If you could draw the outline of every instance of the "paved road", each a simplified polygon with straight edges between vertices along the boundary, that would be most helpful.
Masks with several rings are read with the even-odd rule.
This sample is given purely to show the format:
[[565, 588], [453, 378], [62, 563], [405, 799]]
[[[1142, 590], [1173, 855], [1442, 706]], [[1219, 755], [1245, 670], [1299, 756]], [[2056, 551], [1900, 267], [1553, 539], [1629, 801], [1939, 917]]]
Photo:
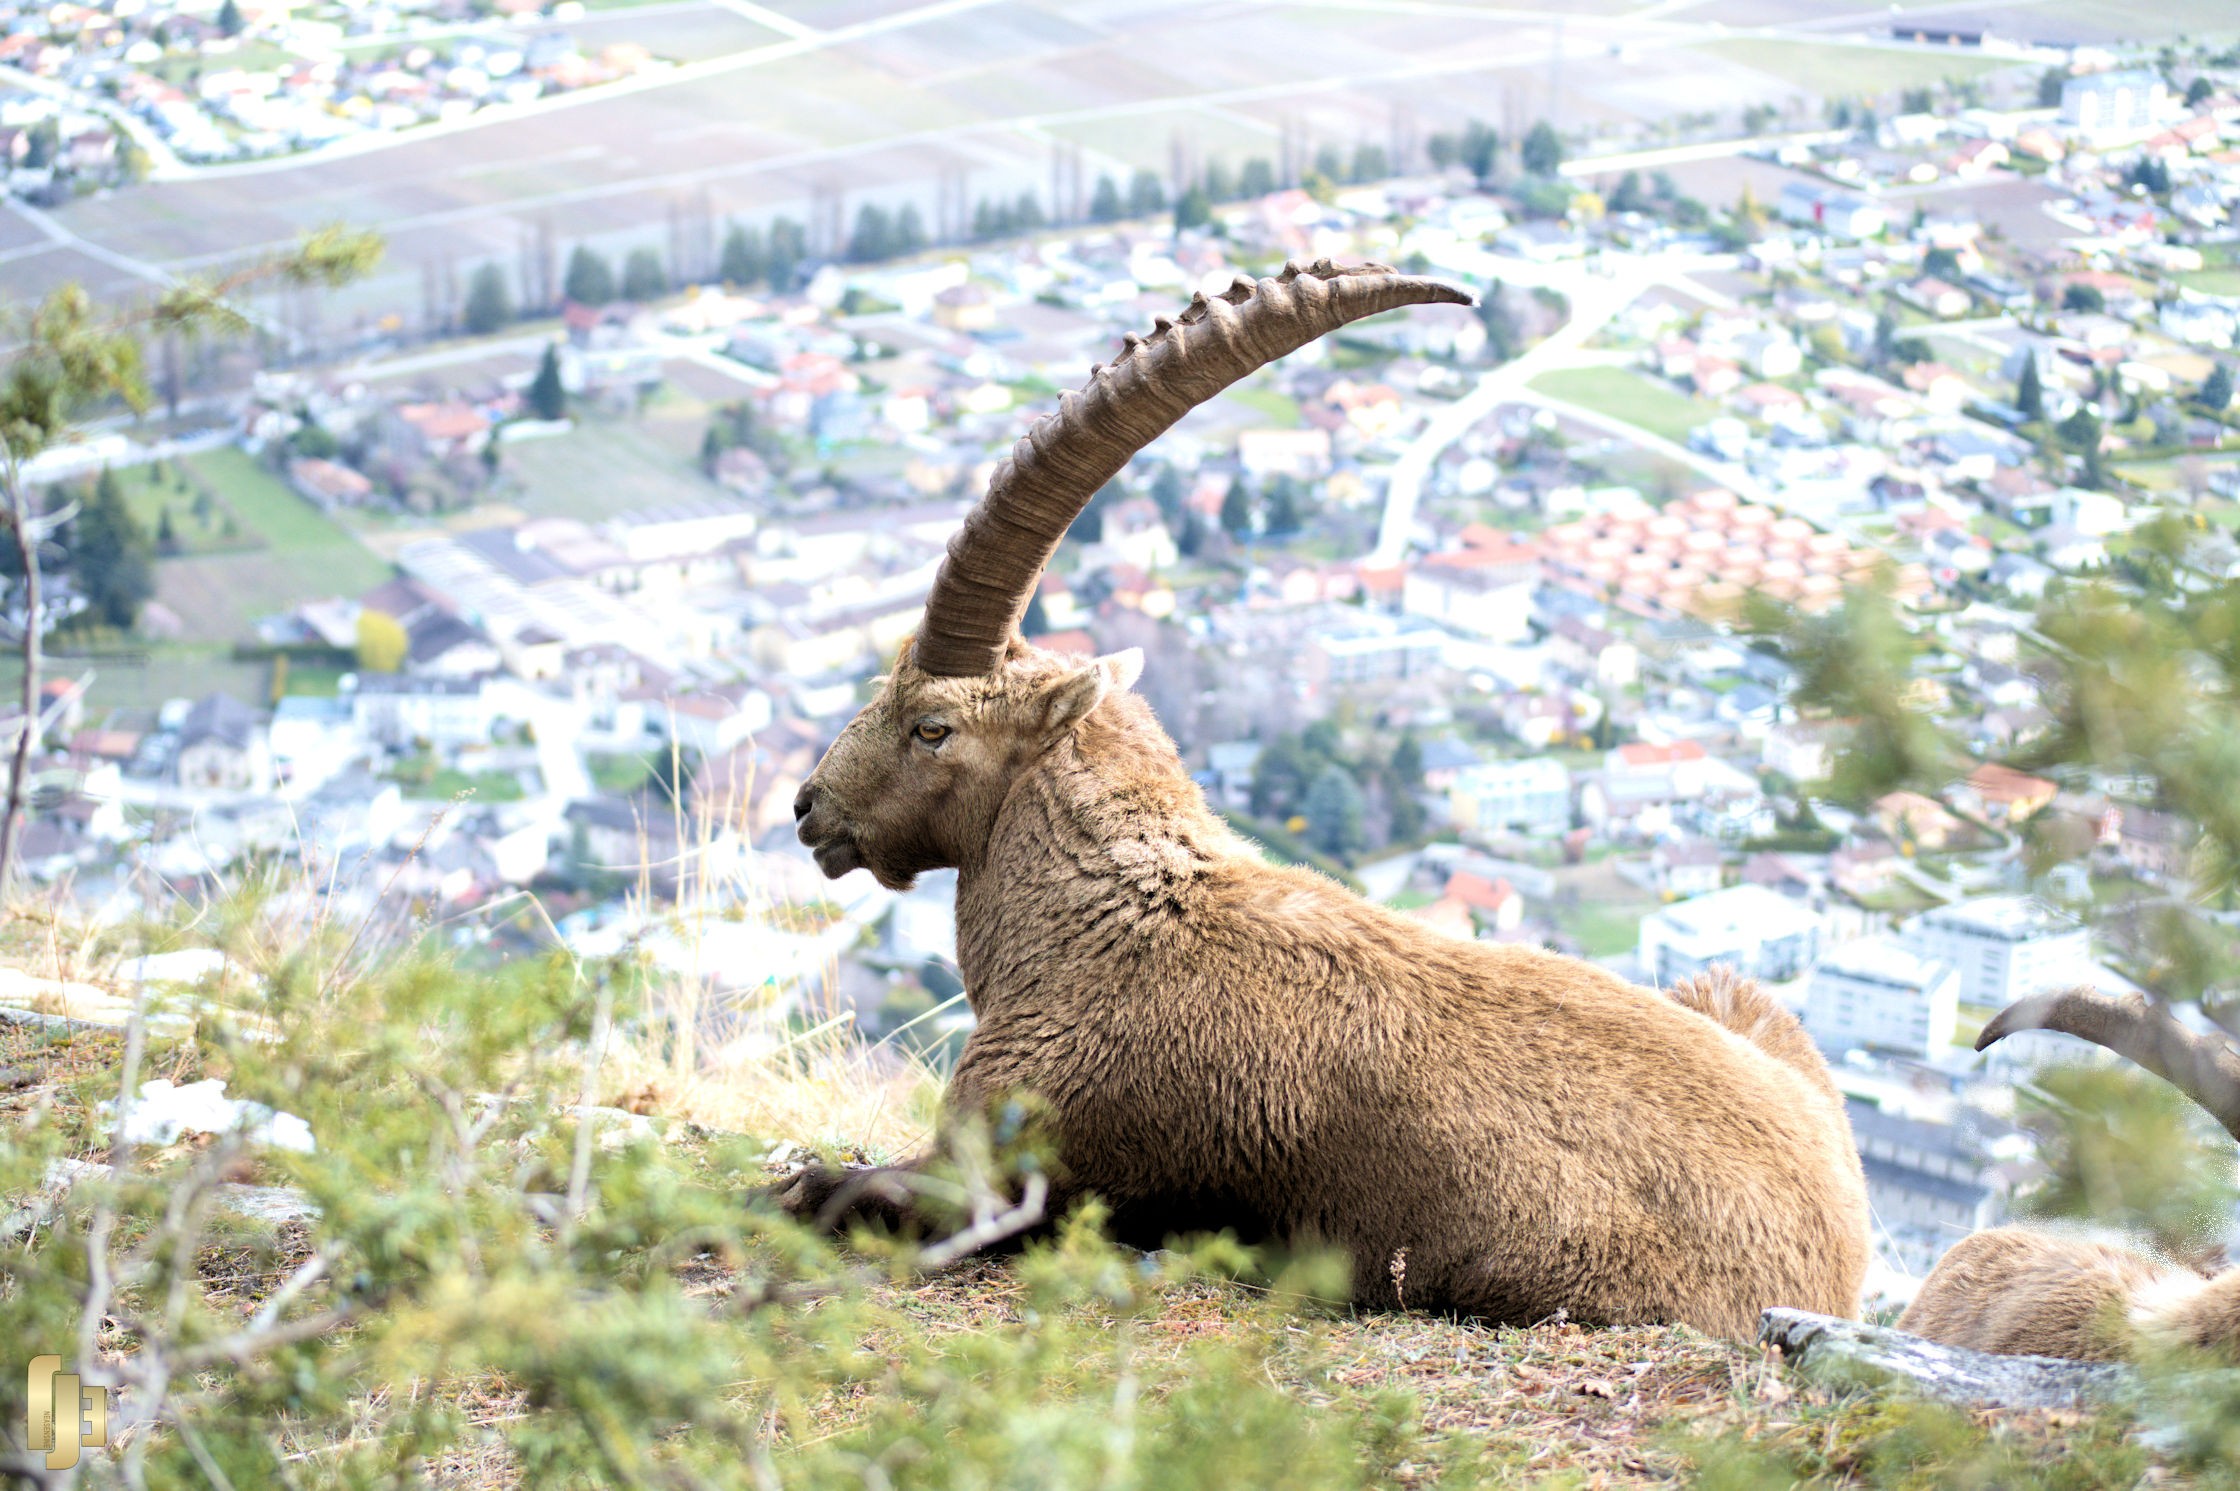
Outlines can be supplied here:
[[[1624, 422], [1532, 391], [1526, 385], [1540, 374], [1568, 366], [1606, 364], [1608, 359], [1584, 346], [1606, 324], [1651, 287], [1662, 284], [1718, 302], [1726, 299], [1688, 279], [1689, 272], [1732, 267], [1732, 256], [1670, 255], [1605, 257], [1595, 267], [1579, 261], [1551, 264], [1503, 259], [1491, 271], [1505, 284], [1557, 290], [1567, 297], [1572, 315], [1561, 328], [1516, 358], [1486, 372], [1468, 394], [1437, 411], [1402, 453], [1389, 481], [1376, 544], [1366, 562], [1379, 567], [1400, 564], [1407, 552], [1424, 483], [1445, 448], [1505, 403], [1528, 402], [1552, 408], [1647, 445], [1701, 470], [1706, 458]], [[1712, 478], [1732, 486], [1721, 462], [1722, 471]], [[1735, 490], [1755, 496], [1755, 484]]]

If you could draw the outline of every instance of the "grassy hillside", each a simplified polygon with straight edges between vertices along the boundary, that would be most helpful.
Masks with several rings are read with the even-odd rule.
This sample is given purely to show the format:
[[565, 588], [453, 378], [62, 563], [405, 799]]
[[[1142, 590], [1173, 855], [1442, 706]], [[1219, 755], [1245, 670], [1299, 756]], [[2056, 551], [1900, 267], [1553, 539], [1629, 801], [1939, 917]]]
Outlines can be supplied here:
[[[270, 1485], [1298, 1488], [1814, 1484], [2117, 1487], [2173, 1476], [2227, 1486], [2215, 1438], [2158, 1440], [2161, 1471], [2121, 1423], [2057, 1415], [1966, 1417], [1865, 1388], [1805, 1382], [1776, 1359], [1679, 1329], [1590, 1330], [1559, 1320], [1516, 1331], [1397, 1312], [1362, 1315], [1327, 1302], [1343, 1284], [1325, 1259], [1256, 1257], [1220, 1239], [1146, 1256], [1107, 1245], [1086, 1216], [1019, 1255], [922, 1276], [902, 1243], [838, 1252], [776, 1216], [756, 1197], [783, 1140], [876, 1158], [913, 1148], [931, 1124], [932, 1075], [804, 1016], [703, 1060], [683, 1059], [714, 1012], [689, 991], [627, 966], [579, 967], [557, 956], [468, 971], [281, 900], [208, 912], [233, 965], [197, 992], [154, 999], [123, 1030], [105, 971], [126, 943], [14, 921], [16, 963], [91, 980], [74, 988], [5, 975], [6, 1003], [48, 1002], [110, 1023], [73, 1028], [0, 1026], [0, 1217], [35, 1197], [72, 1163], [123, 1167], [122, 1185], [95, 1168], [0, 1254], [0, 1334], [122, 1383], [120, 1450], [87, 1453], [94, 1484]], [[318, 1146], [307, 1155], [196, 1136], [120, 1149], [98, 1105], [151, 1078], [207, 1079], [307, 1120]], [[946, 1179], [967, 1208], [1010, 1160], [971, 1144]], [[20, 1375], [0, 1376], [0, 1435], [21, 1434]], [[277, 1223], [238, 1214], [275, 1194], [316, 1211]]]

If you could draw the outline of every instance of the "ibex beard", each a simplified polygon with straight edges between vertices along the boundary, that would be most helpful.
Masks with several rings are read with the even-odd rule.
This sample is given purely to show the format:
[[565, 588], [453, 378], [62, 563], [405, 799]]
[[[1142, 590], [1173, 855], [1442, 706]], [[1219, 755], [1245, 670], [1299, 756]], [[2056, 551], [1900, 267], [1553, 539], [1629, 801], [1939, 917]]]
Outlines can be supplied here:
[[[1401, 1303], [1395, 1256], [1406, 1255], [1405, 1303], [1504, 1321], [1677, 1322], [1744, 1339], [1771, 1305], [1854, 1314], [1868, 1258], [1865, 1187], [1839, 1095], [1797, 1022], [1752, 982], [1716, 972], [1660, 995], [1574, 958], [1441, 936], [1307, 870], [1270, 865], [1211, 811], [1149, 708], [1131, 690], [1142, 663], [1133, 652], [1084, 662], [1025, 645], [1016, 629], [1040, 572], [1087, 498], [1182, 413], [1266, 362], [1349, 320], [1412, 303], [1469, 303], [1462, 292], [1375, 266], [1338, 270], [1326, 261], [1205, 298], [1128, 350], [1019, 445], [950, 548], [918, 635], [796, 799], [800, 836], [828, 875], [863, 868], [892, 888], [936, 867], [957, 869], [958, 959], [977, 1020], [945, 1095], [950, 1119], [965, 1123], [1017, 1094], [1031, 1094], [1054, 1139], [1053, 1210], [1092, 1194], [1108, 1207], [1118, 1236], [1143, 1245], [1202, 1229], [1339, 1248], [1362, 1305]], [[836, 1228], [869, 1216], [908, 1226], [920, 1161], [879, 1173], [805, 1172], [781, 1193], [787, 1208]]]

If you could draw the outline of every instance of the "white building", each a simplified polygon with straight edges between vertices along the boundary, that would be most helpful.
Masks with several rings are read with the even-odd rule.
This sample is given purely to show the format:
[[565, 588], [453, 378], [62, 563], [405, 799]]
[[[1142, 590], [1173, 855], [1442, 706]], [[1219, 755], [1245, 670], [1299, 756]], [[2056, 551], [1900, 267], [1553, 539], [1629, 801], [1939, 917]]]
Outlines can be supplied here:
[[1888, 226], [1887, 210], [1863, 195], [1821, 183], [1793, 181], [1783, 187], [1777, 203], [1778, 214], [1786, 221], [1811, 226], [1832, 237], [1851, 239], [1869, 238], [1883, 233]]
[[1450, 814], [1456, 827], [1466, 832], [1495, 833], [1511, 828], [1557, 833], [1571, 826], [1571, 781], [1569, 771], [1558, 761], [1545, 756], [1493, 762], [1466, 768], [1458, 773], [1449, 794]]
[[440, 747], [488, 742], [498, 714], [485, 680], [374, 674], [364, 674], [350, 697], [353, 723], [362, 736], [386, 746], [408, 746], [423, 742]]
[[1403, 611], [1438, 622], [1471, 637], [1502, 644], [1522, 643], [1529, 635], [1535, 581], [1529, 570], [1521, 576], [1506, 568], [1454, 567], [1423, 565], [1410, 570], [1403, 583]]
[[2160, 73], [2147, 69], [2095, 73], [2068, 79], [2062, 89], [2060, 116], [2063, 123], [2088, 133], [2099, 134], [2151, 129], [2168, 110], [2168, 90]]
[[1879, 936], [1854, 941], [1825, 956], [1813, 970], [1802, 1013], [1807, 1032], [1831, 1056], [1858, 1046], [1928, 1059], [1945, 1053], [1956, 1037], [1960, 983], [1958, 971], [1948, 964], [1922, 958], [1889, 937]]
[[2002, 1007], [2018, 999], [2085, 978], [2090, 956], [2088, 932], [2027, 896], [1995, 896], [1976, 899], [1925, 911], [1903, 925], [1901, 943], [1917, 956], [1952, 966], [1960, 976], [1958, 999], [1972, 1005]]
[[1743, 884], [1665, 907], [1644, 917], [1639, 928], [1639, 958], [1642, 976], [1659, 987], [1676, 983], [1719, 963], [1745, 974], [1776, 983], [1794, 978], [1811, 966], [1818, 951], [1821, 924], [1819, 915], [1787, 898], [1757, 885]]

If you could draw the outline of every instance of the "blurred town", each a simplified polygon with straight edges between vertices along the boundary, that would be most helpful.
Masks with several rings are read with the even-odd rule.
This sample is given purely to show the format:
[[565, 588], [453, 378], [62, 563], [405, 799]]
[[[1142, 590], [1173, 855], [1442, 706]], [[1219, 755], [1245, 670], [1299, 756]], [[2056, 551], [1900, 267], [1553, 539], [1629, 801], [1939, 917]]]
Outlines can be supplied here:
[[[1276, 858], [1313, 865], [1454, 936], [1546, 943], [1656, 985], [1726, 961], [1776, 985], [1838, 1064], [1889, 1256], [1914, 1270], [2002, 1209], [2031, 1163], [2012, 1082], [2065, 1037], [1970, 1049], [1987, 1015], [2018, 996], [2083, 979], [2125, 988], [2075, 910], [2156, 895], [2185, 871], [2194, 831], [2117, 781], [2044, 779], [2011, 765], [2048, 720], [2031, 666], [2033, 605], [2074, 578], [2121, 567], [2139, 524], [2178, 511], [2217, 535], [2240, 527], [2240, 428], [2231, 355], [2240, 320], [2240, 51], [2027, 51], [1987, 86], [1921, 88], [1896, 110], [1834, 109], [1812, 128], [1570, 160], [1559, 132], [1462, 126], [1428, 140], [1429, 170], [1395, 178], [1379, 146], [1323, 151], [1296, 174], [1259, 158], [1097, 181], [1084, 222], [1051, 225], [1036, 198], [978, 205], [966, 244], [932, 245], [914, 206], [863, 205], [838, 251], [814, 256], [793, 223], [727, 224], [713, 274], [685, 283], [662, 251], [572, 251], [539, 305], [538, 274], [485, 263], [445, 303], [452, 340], [259, 374], [241, 395], [147, 426], [114, 421], [34, 468], [54, 500], [79, 503], [45, 599], [51, 670], [22, 853], [31, 872], [107, 916], [278, 864], [354, 918], [405, 911], [461, 946], [643, 956], [781, 1021], [814, 1009], [936, 1049], [963, 1029], [947, 876], [903, 894], [819, 878], [792, 840], [792, 795], [914, 623], [946, 538], [1012, 440], [1119, 342], [1204, 289], [1293, 260], [1370, 258], [1469, 285], [1483, 304], [1382, 317], [1301, 351], [1190, 416], [1096, 499], [1033, 602], [1030, 640], [1081, 654], [1142, 647], [1147, 695], [1217, 807]], [[1798, 713], [1793, 664], [1739, 623], [1751, 592], [1814, 613], [1879, 575], [1931, 647], [1914, 688], [1965, 728], [1979, 763], [1945, 792], [1839, 805], [1823, 796], [1843, 725]], [[285, 129], [262, 85], [143, 88], [164, 57], [228, 28], [113, 5], [67, 45], [11, 33], [15, 67], [109, 88], [113, 106], [21, 105], [0, 140], [21, 174], [106, 170], [120, 129], [215, 155]], [[2058, 822], [2097, 845], [2088, 868], [2034, 879], [2023, 836]], [[540, 74], [535, 56], [457, 53], [422, 92]]]

